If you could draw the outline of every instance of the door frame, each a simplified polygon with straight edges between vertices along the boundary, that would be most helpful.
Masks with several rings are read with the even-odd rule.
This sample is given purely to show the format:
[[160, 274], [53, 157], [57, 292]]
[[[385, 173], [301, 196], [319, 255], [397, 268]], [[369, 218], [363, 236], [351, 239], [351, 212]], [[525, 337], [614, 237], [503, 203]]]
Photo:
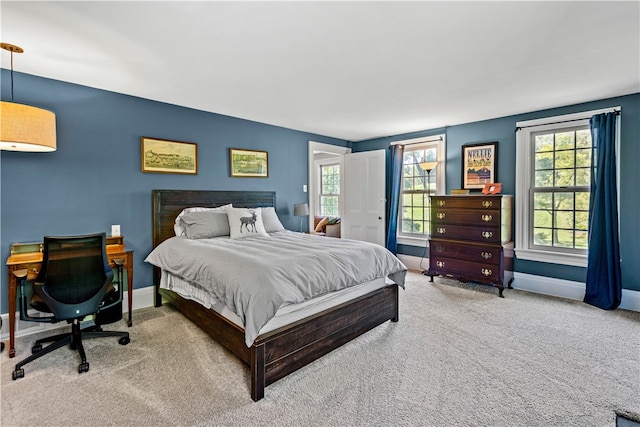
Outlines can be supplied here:
[[308, 218], [308, 224], [310, 231], [313, 224], [313, 219], [317, 202], [316, 197], [317, 191], [319, 184], [316, 176], [315, 157], [315, 153], [325, 153], [338, 156], [340, 165], [340, 187], [339, 206], [343, 206], [344, 200], [344, 175], [343, 171], [344, 167], [344, 156], [352, 152], [351, 148], [312, 141], [308, 141], [308, 196], [309, 210], [310, 214]]

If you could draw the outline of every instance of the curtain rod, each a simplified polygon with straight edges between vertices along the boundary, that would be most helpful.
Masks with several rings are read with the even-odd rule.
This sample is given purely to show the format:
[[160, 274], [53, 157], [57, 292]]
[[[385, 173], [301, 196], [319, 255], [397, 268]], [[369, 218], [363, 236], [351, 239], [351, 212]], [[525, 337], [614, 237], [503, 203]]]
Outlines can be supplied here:
[[[526, 126], [516, 126], [515, 132], [525, 128], [541, 126], [555, 124], [569, 123], [584, 120], [590, 118], [586, 116], [591, 113], [586, 113], [585, 117], [578, 117], [573, 119], [557, 121], [546, 122], [542, 123], [538, 123]], [[616, 114], [616, 115], [620, 115], [621, 111], [618, 107], [613, 109], [605, 110], [598, 112], [601, 113], [605, 113], [612, 112]], [[599, 113], [594, 113], [597, 114]]]
[[[409, 139], [410, 140], [406, 140], [391, 142], [390, 144], [391, 146], [398, 145], [411, 145], [423, 143], [435, 142], [439, 141], [443, 141], [444, 139], [442, 135], [438, 135], [440, 136], [431, 136]], [[434, 138], [432, 139], [427, 139], [429, 138]]]

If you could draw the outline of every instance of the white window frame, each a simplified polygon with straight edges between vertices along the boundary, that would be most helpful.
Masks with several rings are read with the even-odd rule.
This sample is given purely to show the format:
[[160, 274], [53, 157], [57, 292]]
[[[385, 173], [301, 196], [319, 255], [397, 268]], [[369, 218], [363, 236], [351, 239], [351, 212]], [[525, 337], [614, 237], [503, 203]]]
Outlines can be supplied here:
[[[620, 107], [597, 110], [519, 122], [516, 123], [517, 130], [516, 135], [516, 183], [515, 206], [515, 251], [517, 259], [582, 267], [587, 267], [587, 254], [566, 252], [554, 247], [545, 248], [535, 247], [532, 236], [533, 219], [531, 213], [531, 192], [534, 185], [533, 170], [534, 153], [531, 147], [531, 134], [543, 131], [552, 131], [574, 126], [589, 125], [589, 120], [593, 115], [615, 111], [619, 111]], [[616, 152], [619, 152], [619, 139], [620, 120], [617, 120]], [[616, 159], [618, 165], [617, 169], [619, 172], [619, 155]], [[619, 175], [618, 177], [618, 201], [619, 199]]]
[[[434, 171], [431, 172], [432, 179], [436, 178], [436, 189], [434, 195], [441, 195], [445, 193], [446, 185], [446, 134], [439, 134], [426, 137], [416, 138], [394, 142], [390, 145], [396, 145], [401, 144], [405, 146], [405, 150], [410, 146], [413, 148], [419, 148], [414, 144], [420, 144], [421, 146], [432, 145], [436, 144], [437, 160], [438, 164]], [[398, 244], [413, 246], [424, 247], [427, 243], [429, 237], [405, 236], [400, 234], [401, 226], [401, 215], [399, 211], [398, 215], [397, 240]], [[399, 210], [401, 206], [401, 202], [399, 202]], [[402, 191], [399, 196], [402, 197]]]
[[[321, 199], [323, 195], [322, 190], [322, 166], [338, 166], [339, 172], [339, 184], [340, 192], [335, 194], [338, 198], [338, 212], [337, 216], [341, 216], [342, 208], [341, 202], [342, 196], [341, 198], [343, 179], [343, 172], [342, 163], [338, 157], [332, 157], [334, 158], [329, 158], [317, 160], [316, 163], [317, 176], [318, 188], [316, 206], [317, 212], [313, 215], [321, 215], [320, 211], [321, 207]], [[333, 194], [325, 194], [328, 195], [335, 195]]]

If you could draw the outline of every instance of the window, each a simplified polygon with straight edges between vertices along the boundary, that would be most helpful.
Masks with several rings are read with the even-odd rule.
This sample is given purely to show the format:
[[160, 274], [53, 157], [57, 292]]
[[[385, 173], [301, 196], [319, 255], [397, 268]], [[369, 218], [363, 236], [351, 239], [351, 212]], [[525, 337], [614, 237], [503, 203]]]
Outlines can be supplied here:
[[339, 163], [320, 165], [320, 193], [319, 197], [320, 215], [323, 216], [339, 216], [340, 175], [340, 167]]
[[531, 146], [533, 151], [534, 165], [533, 169], [534, 183], [532, 190], [533, 201], [530, 206], [533, 223], [532, 247], [550, 247], [564, 251], [571, 251], [575, 250], [579, 253], [586, 253], [588, 236], [589, 212], [591, 152], [591, 135], [588, 125], [574, 128], [543, 131], [532, 133], [533, 140]]
[[590, 171], [592, 158], [592, 148], [589, 118], [603, 111], [592, 111], [583, 113], [518, 123], [516, 149], [516, 256], [521, 259], [586, 267], [589, 230]]
[[398, 236], [408, 238], [404, 241], [398, 240], [404, 244], [411, 244], [410, 238], [421, 240], [420, 244], [424, 244], [424, 239], [428, 237], [430, 226], [429, 210], [430, 200], [429, 196], [441, 193], [444, 186], [444, 168], [437, 166], [428, 173], [418, 165], [424, 162], [436, 162], [436, 165], [443, 165], [444, 147], [444, 134], [436, 138], [432, 137], [420, 139], [428, 141], [423, 143], [417, 141], [412, 143], [405, 142], [403, 163], [401, 197], [398, 218]]

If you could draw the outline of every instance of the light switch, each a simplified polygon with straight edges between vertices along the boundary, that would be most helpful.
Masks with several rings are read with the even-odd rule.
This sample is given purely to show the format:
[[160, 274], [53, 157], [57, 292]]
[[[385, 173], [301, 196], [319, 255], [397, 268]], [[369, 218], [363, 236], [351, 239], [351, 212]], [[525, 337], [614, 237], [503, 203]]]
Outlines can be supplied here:
[[120, 236], [120, 225], [112, 225], [111, 228], [111, 235], [112, 237], [116, 237]]

